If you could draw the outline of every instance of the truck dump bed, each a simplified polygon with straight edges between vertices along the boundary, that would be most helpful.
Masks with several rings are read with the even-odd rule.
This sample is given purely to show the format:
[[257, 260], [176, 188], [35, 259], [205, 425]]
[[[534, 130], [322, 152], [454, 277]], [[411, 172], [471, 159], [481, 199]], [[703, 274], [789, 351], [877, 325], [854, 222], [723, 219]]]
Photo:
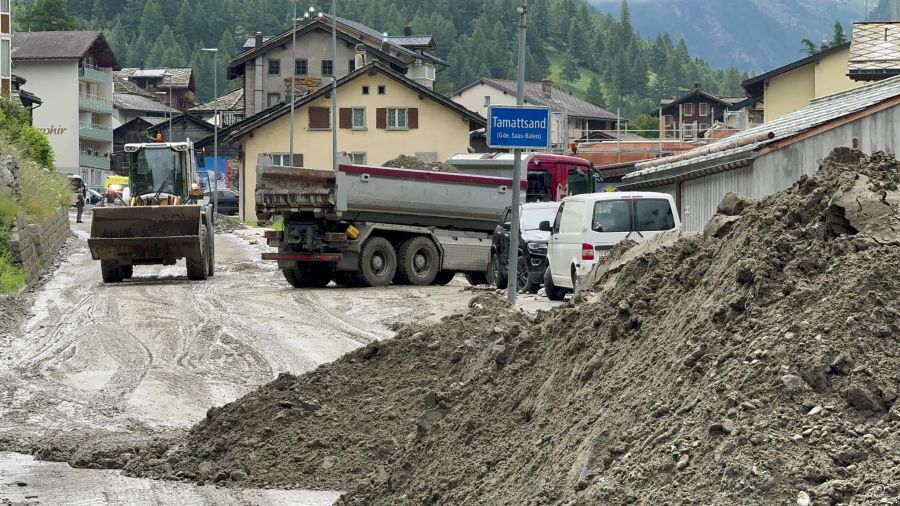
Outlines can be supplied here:
[[511, 202], [511, 179], [500, 177], [342, 164], [337, 172], [331, 170], [265, 166], [258, 167], [256, 192], [257, 214], [262, 219], [269, 219], [274, 215], [292, 213], [312, 213], [316, 216], [342, 220], [487, 231], [493, 230], [501, 213]]

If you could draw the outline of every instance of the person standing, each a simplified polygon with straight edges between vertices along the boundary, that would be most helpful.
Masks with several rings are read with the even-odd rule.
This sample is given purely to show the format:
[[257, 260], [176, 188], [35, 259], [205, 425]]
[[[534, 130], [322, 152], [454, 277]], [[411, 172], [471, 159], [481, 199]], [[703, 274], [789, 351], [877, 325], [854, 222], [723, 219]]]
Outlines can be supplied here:
[[75, 198], [75, 205], [77, 213], [76, 223], [83, 223], [82, 218], [83, 211], [85, 204], [85, 198], [84, 191], [81, 187], [76, 191]]

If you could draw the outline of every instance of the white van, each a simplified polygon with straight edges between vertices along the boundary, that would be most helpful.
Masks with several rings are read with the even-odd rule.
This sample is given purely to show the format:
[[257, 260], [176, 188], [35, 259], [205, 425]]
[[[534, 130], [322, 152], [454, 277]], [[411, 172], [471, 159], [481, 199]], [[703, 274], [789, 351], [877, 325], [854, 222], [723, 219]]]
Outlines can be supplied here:
[[566, 293], [574, 290], [580, 280], [620, 242], [626, 239], [640, 241], [669, 230], [680, 229], [681, 225], [673, 197], [665, 193], [642, 192], [609, 192], [577, 195], [563, 199], [552, 226], [547, 222], [541, 222], [542, 229], [552, 232], [548, 247], [549, 266], [545, 275], [545, 291], [550, 300], [562, 300]]

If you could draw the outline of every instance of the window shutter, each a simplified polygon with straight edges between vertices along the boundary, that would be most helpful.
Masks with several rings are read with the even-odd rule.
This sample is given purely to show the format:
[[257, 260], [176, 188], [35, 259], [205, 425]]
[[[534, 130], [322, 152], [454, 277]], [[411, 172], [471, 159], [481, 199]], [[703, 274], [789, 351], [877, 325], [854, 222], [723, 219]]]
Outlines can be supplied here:
[[339, 128], [344, 129], [352, 129], [352, 108], [339, 108]]
[[408, 108], [408, 129], [416, 129], [419, 127], [418, 116], [418, 108]]
[[303, 167], [303, 154], [294, 154], [293, 157], [292, 166], [295, 167]]
[[328, 129], [330, 125], [329, 120], [330, 112], [328, 107], [309, 107], [309, 129]]
[[376, 108], [376, 129], [387, 129], [387, 108]]

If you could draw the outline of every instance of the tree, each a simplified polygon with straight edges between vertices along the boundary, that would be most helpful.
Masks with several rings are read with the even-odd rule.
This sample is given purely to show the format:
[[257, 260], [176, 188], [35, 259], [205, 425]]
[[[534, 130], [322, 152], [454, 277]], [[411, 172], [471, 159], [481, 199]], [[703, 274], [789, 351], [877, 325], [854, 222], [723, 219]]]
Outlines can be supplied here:
[[23, 20], [23, 25], [27, 31], [61, 31], [76, 30], [80, 28], [77, 21], [66, 9], [66, 5], [65, 0], [37, 0], [30, 12]]
[[831, 43], [832, 47], [833, 46], [841, 45], [847, 41], [842, 25], [840, 21], [836, 21], [834, 27], [833, 37]]
[[565, 54], [565, 62], [563, 66], [561, 77], [569, 84], [573, 81], [577, 81], [582, 77], [578, 67], [577, 61], [571, 49]]
[[659, 118], [645, 114], [642, 114], [633, 121], [632, 126], [638, 131], [638, 135], [648, 138], [652, 138], [654, 139], [659, 138]]
[[596, 76], [593, 76], [590, 82], [586, 92], [585, 99], [589, 102], [600, 107], [603, 107], [603, 95], [600, 83]]
[[814, 42], [807, 38], [806, 38], [801, 41], [801, 45], [803, 46], [803, 51], [807, 53], [808, 56], [813, 56], [819, 52], [818, 48]]

